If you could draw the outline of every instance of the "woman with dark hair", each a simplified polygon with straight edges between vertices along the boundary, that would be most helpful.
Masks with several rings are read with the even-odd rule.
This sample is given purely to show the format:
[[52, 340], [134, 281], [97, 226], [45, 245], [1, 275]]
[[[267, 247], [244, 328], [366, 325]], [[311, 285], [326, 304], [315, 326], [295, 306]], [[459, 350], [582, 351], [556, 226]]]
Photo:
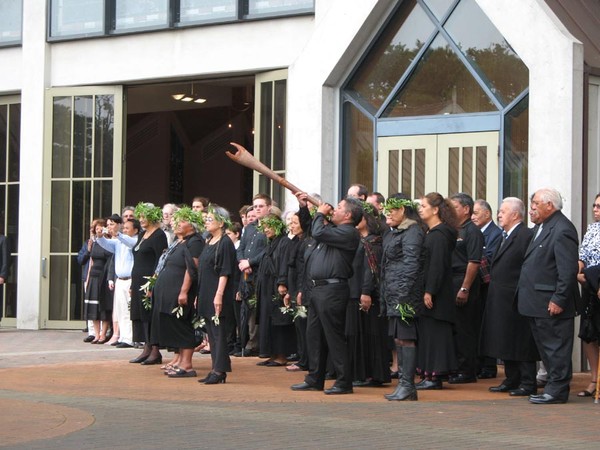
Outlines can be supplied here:
[[292, 314], [281, 311], [284, 306], [283, 299], [288, 292], [286, 276], [282, 274], [282, 265], [286, 264], [286, 248], [290, 241], [285, 234], [285, 225], [279, 216], [271, 213], [260, 219], [258, 227], [260, 231], [264, 233], [268, 241], [266, 249], [258, 270], [256, 291], [258, 303], [259, 336], [260, 354], [269, 355], [267, 359], [256, 364], [261, 366], [274, 367], [287, 366], [287, 355], [294, 353], [296, 349], [296, 341]]
[[395, 194], [386, 201], [385, 209], [386, 223], [391, 229], [384, 235], [381, 278], [382, 307], [389, 319], [389, 335], [394, 338], [402, 373], [399, 377], [398, 385], [394, 392], [384, 396], [389, 400], [418, 400], [414, 382], [417, 360], [417, 330], [415, 320], [422, 308], [424, 254], [423, 250], [424, 232], [421, 221], [417, 213], [417, 205], [402, 194]]
[[379, 284], [382, 249], [381, 224], [378, 213], [371, 204], [364, 202], [363, 207], [364, 212], [362, 220], [357, 227], [361, 236], [361, 243], [358, 248], [353, 263], [354, 276], [349, 280], [350, 294], [346, 317], [346, 332], [349, 354], [349, 359], [353, 374], [353, 386], [359, 387], [370, 386], [380, 386], [391, 381], [389, 366], [390, 354], [387, 342], [388, 338], [388, 321], [386, 316], [380, 314], [379, 293]]
[[166, 373], [170, 378], [195, 377], [196, 373], [192, 368], [192, 357], [196, 342], [195, 331], [193, 325], [195, 314], [194, 302], [197, 290], [197, 276], [198, 258], [203, 249], [204, 245], [199, 233], [203, 222], [201, 213], [193, 210], [188, 207], [182, 207], [173, 214], [172, 221], [172, 228], [175, 234], [175, 239], [168, 249], [157, 270], [157, 277], [153, 293], [153, 311], [151, 335], [151, 344], [177, 349], [176, 364], [172, 362]]
[[455, 303], [452, 281], [452, 254], [456, 244], [457, 234], [455, 210], [449, 200], [444, 198], [438, 193], [430, 193], [421, 199], [419, 214], [428, 228], [424, 243], [425, 251], [425, 291], [422, 297], [425, 308], [418, 319], [419, 331], [418, 364], [423, 380], [416, 385], [417, 390], [442, 389], [442, 382], [439, 376], [447, 374], [457, 368], [457, 362], [454, 345], [453, 330]]
[[204, 319], [211, 351], [211, 371], [207, 376], [199, 381], [205, 384], [217, 384], [226, 382], [227, 372], [231, 372], [231, 363], [227, 347], [228, 330], [235, 323], [234, 310], [235, 287], [232, 276], [237, 268], [236, 252], [232, 240], [227, 237], [226, 230], [229, 219], [229, 213], [223, 208], [217, 205], [209, 204], [205, 220], [205, 227], [209, 234], [198, 263], [198, 282], [199, 286], [197, 302], [198, 316]]
[[91, 342], [93, 344], [103, 344], [107, 341], [106, 334], [110, 323], [112, 319], [112, 299], [108, 299], [111, 293], [108, 289], [108, 273], [109, 265], [112, 254], [97, 244], [96, 240], [104, 235], [106, 230], [106, 223], [104, 219], [95, 219], [92, 224], [93, 229], [95, 234], [91, 236], [88, 242], [88, 251], [90, 256], [90, 260], [85, 295], [84, 312], [86, 320], [92, 320], [94, 325], [95, 337]]
[[144, 348], [141, 354], [129, 362], [136, 363], [153, 364], [157, 361], [162, 360], [158, 346], [150, 346], [152, 307], [152, 288], [142, 289], [143, 286], [148, 284], [149, 278], [153, 277], [160, 257], [167, 247], [167, 238], [160, 226], [162, 219], [162, 210], [151, 203], [140, 202], [135, 208], [135, 218], [140, 221], [143, 232], [137, 235], [137, 239], [123, 236], [123, 242], [131, 246], [134, 259], [130, 292], [131, 302], [132, 337], [134, 342], [144, 342]]

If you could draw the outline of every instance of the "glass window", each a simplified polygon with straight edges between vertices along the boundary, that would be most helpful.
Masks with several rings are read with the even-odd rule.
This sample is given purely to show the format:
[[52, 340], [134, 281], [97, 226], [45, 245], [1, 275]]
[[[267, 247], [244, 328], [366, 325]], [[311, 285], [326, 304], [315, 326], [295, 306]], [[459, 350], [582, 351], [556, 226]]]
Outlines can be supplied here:
[[52, 155], [52, 178], [66, 178], [70, 176], [71, 138], [71, 120], [72, 102], [71, 97], [55, 97], [53, 100], [53, 120], [52, 143], [53, 148]]
[[[497, 29], [479, 7], [474, 0], [463, 0], [454, 11], [444, 26], [454, 41], [502, 104], [506, 106], [520, 94], [528, 85], [528, 69]], [[476, 28], [470, 25], [476, 23]]]
[[436, 17], [438, 20], [442, 20], [445, 16], [449, 8], [454, 2], [456, 0], [423, 0], [426, 5]]
[[248, 0], [248, 17], [262, 15], [266, 15], [282, 13], [298, 13], [314, 11], [314, 0]]
[[373, 188], [373, 175], [374, 158], [373, 143], [374, 129], [373, 122], [349, 102], [344, 102], [344, 110], [345, 128], [343, 145], [348, 163], [348, 172], [344, 179], [345, 184], [358, 183], [365, 185], [371, 192]]
[[416, 5], [416, 0], [409, 0], [403, 4], [365, 59], [357, 72], [352, 78], [347, 89], [353, 90], [358, 98], [363, 100], [372, 106], [372, 113], [376, 112], [389, 95], [417, 54], [432, 34], [434, 26], [420, 6]]
[[442, 36], [438, 35], [419, 62], [406, 85], [399, 94], [390, 104], [384, 113], [385, 117], [399, 117], [433, 115], [445, 115], [493, 111], [497, 109]]
[[528, 95], [505, 116], [504, 138], [503, 189], [503, 197], [512, 196], [522, 199], [528, 199], [528, 128], [529, 124], [528, 109]]
[[274, 122], [273, 126], [274, 130], [273, 135], [273, 169], [278, 171], [285, 170], [285, 140], [286, 118], [286, 100], [287, 80], [277, 80], [275, 83], [274, 114]]
[[51, 36], [63, 36], [94, 35], [103, 34], [105, 28], [104, 13], [104, 0], [52, 0], [50, 5], [51, 11], [50, 32]]
[[127, 31], [133, 29], [145, 28], [166, 27], [169, 25], [168, 16], [169, 4], [169, 0], [115, 0], [115, 17], [114, 30], [118, 32], [121, 31]]
[[268, 167], [271, 167], [272, 163], [272, 145], [273, 123], [273, 82], [272, 81], [261, 83], [261, 88], [260, 127], [260, 161]]
[[178, 22], [183, 25], [196, 22], [202, 22], [222, 20], [233, 19], [237, 19], [238, 13], [238, 0], [180, 0], [179, 18]]
[[95, 132], [94, 137], [95, 141], [94, 146], [94, 177], [111, 177], [113, 173], [113, 145], [114, 123], [114, 95], [99, 95], [95, 97]]
[[91, 177], [92, 148], [93, 129], [93, 108], [94, 104], [92, 95], [83, 97], [74, 97], [74, 104], [73, 133], [73, 177], [77, 178], [84, 177]]
[[22, 36], [22, 0], [4, 0], [0, 2], [0, 45], [20, 43]]
[[8, 125], [8, 105], [0, 105], [0, 183], [6, 182], [7, 166], [6, 162], [7, 160], [7, 137], [8, 127], [3, 125], [5, 124]]
[[19, 181], [20, 173], [20, 141], [21, 131], [20, 127], [21, 109], [21, 104], [10, 104], [9, 109], [10, 118], [9, 127], [10, 133], [9, 133], [7, 145], [8, 145], [8, 182], [15, 182]]

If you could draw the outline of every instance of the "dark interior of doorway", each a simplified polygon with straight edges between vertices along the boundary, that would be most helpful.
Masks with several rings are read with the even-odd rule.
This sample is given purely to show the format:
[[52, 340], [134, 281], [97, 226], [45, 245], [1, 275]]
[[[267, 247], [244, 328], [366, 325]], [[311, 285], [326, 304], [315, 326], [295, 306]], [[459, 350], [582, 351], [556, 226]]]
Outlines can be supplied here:
[[[237, 221], [237, 211], [241, 205], [250, 203], [252, 195], [252, 172], [227, 159], [225, 151], [232, 148], [228, 142], [238, 142], [251, 151], [253, 147], [254, 105], [254, 76], [143, 85], [127, 87], [126, 99], [126, 139], [124, 153], [124, 205], [134, 205], [141, 201], [147, 201], [160, 205], [170, 203], [190, 205], [193, 197], [203, 196], [228, 209]], [[195, 97], [206, 99], [204, 103], [175, 101], [173, 94], [193, 92]]]

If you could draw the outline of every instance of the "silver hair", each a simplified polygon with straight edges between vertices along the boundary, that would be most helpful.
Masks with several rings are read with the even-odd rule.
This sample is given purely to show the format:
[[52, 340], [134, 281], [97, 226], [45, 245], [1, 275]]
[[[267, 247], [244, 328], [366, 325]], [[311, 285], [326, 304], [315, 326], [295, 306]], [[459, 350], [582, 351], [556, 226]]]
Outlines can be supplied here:
[[553, 204], [554, 208], [557, 210], [562, 210], [563, 206], [563, 200], [561, 194], [556, 189], [550, 188], [541, 188], [534, 193], [537, 194], [541, 202], [545, 203], [549, 202]]
[[503, 199], [503, 203], [506, 203], [510, 205], [512, 211], [517, 213], [520, 218], [523, 219], [525, 215], [525, 206], [522, 200], [516, 197], [507, 197]]
[[492, 209], [490, 203], [483, 199], [478, 199], [473, 203], [476, 204], [481, 208], [487, 210], [490, 214], [492, 213]]
[[[224, 208], [218, 205], [214, 204], [210, 204], [209, 207], [209, 212], [212, 212], [215, 216], [219, 216], [224, 220], [229, 220], [230, 218], [230, 213]], [[222, 225], [225, 226], [225, 224]]]
[[135, 211], [135, 207], [131, 206], [125, 206], [122, 210], [122, 214], [120, 215], [124, 215], [125, 211]]

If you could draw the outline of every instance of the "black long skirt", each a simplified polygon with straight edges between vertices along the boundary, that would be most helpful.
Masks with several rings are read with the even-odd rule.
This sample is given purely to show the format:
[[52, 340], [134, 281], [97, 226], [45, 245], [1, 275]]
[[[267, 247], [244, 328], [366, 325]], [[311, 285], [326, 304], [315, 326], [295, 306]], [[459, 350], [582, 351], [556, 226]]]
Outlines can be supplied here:
[[450, 373], [458, 369], [458, 365], [455, 348], [452, 323], [443, 321], [427, 316], [418, 317], [419, 337], [417, 348], [418, 356], [418, 369], [421, 374], [425, 376], [432, 376]]

